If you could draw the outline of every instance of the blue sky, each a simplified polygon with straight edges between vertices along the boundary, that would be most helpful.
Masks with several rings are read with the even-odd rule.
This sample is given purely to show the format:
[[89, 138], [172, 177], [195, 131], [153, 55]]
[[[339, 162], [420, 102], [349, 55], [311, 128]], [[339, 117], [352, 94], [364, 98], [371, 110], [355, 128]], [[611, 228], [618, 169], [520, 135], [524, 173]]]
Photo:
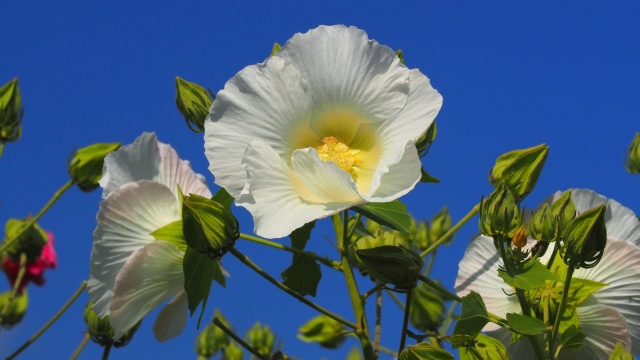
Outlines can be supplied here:
[[[640, 68], [640, 3], [631, 1], [604, 2], [483, 2], [387, 1], [349, 2], [328, 0], [320, 2], [146, 2], [9, 2], [2, 5], [0, 61], [0, 84], [19, 76], [25, 109], [22, 140], [8, 145], [0, 162], [0, 220], [35, 214], [59, 186], [67, 182], [66, 161], [72, 149], [96, 142], [131, 142], [144, 131], [156, 131], [160, 140], [171, 145], [213, 184], [203, 152], [203, 136], [189, 132], [175, 106], [174, 79], [176, 75], [218, 91], [230, 77], [245, 66], [263, 61], [275, 41], [284, 44], [292, 35], [326, 23], [359, 26], [380, 43], [404, 51], [407, 66], [423, 71], [445, 99], [438, 119], [438, 139], [422, 163], [442, 183], [421, 185], [403, 199], [417, 219], [429, 218], [446, 204], [456, 222], [491, 189], [486, 177], [497, 156], [507, 151], [545, 143], [551, 148], [537, 188], [525, 202], [530, 209], [551, 192], [576, 187], [592, 189], [635, 210], [640, 208], [639, 179], [623, 170], [624, 153], [638, 128]], [[10, 332], [0, 331], [0, 356], [6, 356], [34, 333], [67, 299], [88, 275], [92, 237], [100, 192], [86, 194], [72, 188], [39, 223], [55, 234], [60, 267], [47, 273], [46, 287], [30, 289], [31, 305], [23, 323]], [[231, 275], [227, 289], [213, 288], [206, 318], [218, 307], [241, 332], [257, 321], [269, 324], [283, 341], [285, 352], [306, 359], [339, 358], [356, 343], [349, 340], [340, 353], [328, 352], [294, 339], [297, 328], [314, 314], [303, 305], [274, 290], [232, 258], [223, 259]], [[23, 358], [68, 358], [83, 337], [82, 310], [88, 298], [84, 294], [56, 325], [23, 354]], [[112, 351], [112, 358], [131, 358], [144, 355], [163, 359], [196, 357], [192, 350], [197, 319], [190, 319], [183, 336], [159, 345], [151, 334], [154, 313], [146, 319], [130, 346]], [[459, 232], [454, 243], [439, 252], [433, 275], [452, 288], [459, 260], [477, 228], [475, 218]], [[317, 301], [351, 319], [351, 312], [341, 278], [324, 269]], [[237, 246], [275, 276], [288, 266], [289, 255], [241, 242]], [[383, 343], [395, 349], [402, 315], [387, 298], [388, 311], [383, 319]], [[327, 226], [316, 233], [310, 246], [316, 251], [337, 257], [323, 235], [330, 234]], [[245, 233], [252, 230], [251, 219], [242, 208], [236, 211]], [[102, 349], [90, 343], [80, 358], [95, 359]]]

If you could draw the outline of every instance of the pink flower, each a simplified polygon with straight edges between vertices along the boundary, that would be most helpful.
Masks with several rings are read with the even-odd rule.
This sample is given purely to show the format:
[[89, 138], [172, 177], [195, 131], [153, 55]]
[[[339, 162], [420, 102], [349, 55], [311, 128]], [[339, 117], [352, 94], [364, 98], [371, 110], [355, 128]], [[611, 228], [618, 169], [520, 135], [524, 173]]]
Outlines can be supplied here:
[[[18, 292], [21, 293], [28, 283], [32, 282], [41, 287], [45, 283], [44, 270], [48, 268], [56, 268], [57, 264], [57, 257], [53, 246], [54, 240], [54, 235], [50, 232], [46, 231], [48, 241], [43, 248], [40, 256], [33, 261], [27, 263], [26, 271], [18, 288]], [[18, 275], [20, 265], [18, 261], [13, 261], [9, 256], [2, 261], [2, 267], [6, 274], [13, 288]]]

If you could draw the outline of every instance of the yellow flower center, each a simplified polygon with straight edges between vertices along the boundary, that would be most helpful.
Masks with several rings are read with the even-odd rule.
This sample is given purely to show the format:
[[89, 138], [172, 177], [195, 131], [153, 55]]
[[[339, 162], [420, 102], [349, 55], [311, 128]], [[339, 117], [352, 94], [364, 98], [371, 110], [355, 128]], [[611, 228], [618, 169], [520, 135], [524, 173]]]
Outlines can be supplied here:
[[329, 136], [322, 139], [323, 144], [318, 146], [317, 149], [320, 159], [326, 162], [331, 161], [335, 163], [345, 171], [350, 172], [353, 166], [357, 166], [360, 162], [357, 155], [359, 150], [350, 149], [347, 145], [338, 141], [334, 136]]

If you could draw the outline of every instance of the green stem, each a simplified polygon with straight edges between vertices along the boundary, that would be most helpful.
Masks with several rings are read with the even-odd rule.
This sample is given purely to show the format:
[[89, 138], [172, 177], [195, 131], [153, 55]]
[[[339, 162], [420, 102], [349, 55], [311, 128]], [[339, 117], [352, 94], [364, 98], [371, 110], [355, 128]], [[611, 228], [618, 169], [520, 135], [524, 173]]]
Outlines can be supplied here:
[[398, 353], [399, 355], [405, 347], [406, 341], [406, 331], [408, 327], [410, 308], [411, 300], [413, 289], [412, 289], [407, 292], [404, 312], [403, 323], [402, 327], [401, 338]]
[[383, 346], [382, 346], [379, 347], [381, 353], [382, 352], [392, 356], [395, 358], [397, 358], [398, 355], [399, 354], [394, 351]]
[[555, 340], [558, 333], [561, 320], [566, 307], [567, 299], [573, 272], [574, 272], [574, 268], [570, 266], [567, 269], [567, 273], [565, 279], [561, 301], [556, 316], [549, 343], [549, 349], [550, 359], [553, 360], [555, 357], [554, 350]]
[[231, 247], [228, 251], [242, 262], [275, 286], [284, 291], [301, 302], [327, 316], [341, 323], [350, 328], [355, 330], [359, 327], [356, 324], [352, 323], [336, 314], [329, 311], [310, 301], [277, 280], [271, 276], [255, 264], [249, 258], [234, 247]]
[[5, 359], [10, 360], [14, 358], [18, 355], [34, 342], [63, 314], [73, 303], [81, 294], [86, 287], [87, 283], [86, 281], [83, 281], [80, 286], [67, 302], [62, 306], [60, 310], [40, 329], [26, 342], [19, 348]]
[[308, 252], [281, 244], [257, 237], [242, 233], [240, 233], [240, 238], [256, 243], [263, 245], [297, 254], [308, 256], [322, 263], [327, 266], [336, 270], [341, 271], [340, 262], [331, 260], [325, 257], [320, 256], [312, 252]]
[[437, 253], [437, 249], [432, 252], [434, 253], [430, 255], [432, 256], [429, 256], [428, 262], [426, 267], [424, 273], [425, 276], [429, 276], [430, 273], [435, 262], [436, 255]]
[[111, 348], [112, 348], [112, 343], [105, 344], [103, 354], [101, 359], [103, 360], [107, 360], [109, 356]]
[[371, 342], [369, 335], [369, 328], [364, 306], [364, 298], [360, 295], [353, 270], [349, 262], [348, 251], [350, 244], [350, 238], [348, 232], [348, 210], [343, 211], [343, 222], [338, 214], [332, 216], [332, 219], [337, 239], [337, 246], [340, 252], [341, 260], [341, 266], [356, 319], [359, 325], [354, 331], [359, 339], [365, 359], [375, 359]]
[[433, 251], [442, 243], [446, 241], [456, 232], [467, 222], [474, 216], [479, 212], [480, 206], [480, 202], [473, 207], [467, 215], [466, 215], [448, 231], [437, 240], [429, 247], [423, 251], [420, 255], [423, 259], [427, 255]]
[[38, 214], [29, 221], [13, 238], [9, 239], [5, 239], [4, 243], [0, 247], [0, 255], [4, 253], [15, 241], [38, 221], [49, 209], [62, 195], [66, 191], [73, 186], [73, 182], [74, 181], [70, 180], [62, 186], [58, 191], [56, 191], [52, 197], [38, 213]]
[[382, 292], [383, 291], [379, 290], [376, 295], [376, 320], [375, 324], [374, 347], [374, 357], [377, 358], [379, 357], [379, 353], [381, 334], [381, 328], [382, 306]]
[[216, 317], [213, 319], [213, 323], [217, 326], [233, 339], [240, 345], [246, 349], [252, 354], [262, 360], [268, 360], [268, 357], [261, 354], [247, 343], [239, 337], [232, 331], [228, 328]]
[[26, 271], [27, 259], [27, 254], [25, 252], [20, 253], [19, 268], [18, 273], [12, 288], [11, 292], [7, 301], [0, 315], [0, 318], [4, 317], [9, 309], [12, 302], [13, 302], [24, 277]]
[[552, 266], [555, 259], [556, 255], [558, 251], [559, 245], [558, 241], [557, 241], [554, 243], [550, 244], [550, 246], [553, 245], [553, 248], [551, 256], [548, 263], [547, 264], [547, 269], [551, 269]]
[[72, 355], [71, 354], [70, 360], [74, 360], [77, 359], [77, 358], [84, 348], [90, 339], [91, 337], [90, 333], [87, 332], [84, 337], [83, 339], [76, 349]]

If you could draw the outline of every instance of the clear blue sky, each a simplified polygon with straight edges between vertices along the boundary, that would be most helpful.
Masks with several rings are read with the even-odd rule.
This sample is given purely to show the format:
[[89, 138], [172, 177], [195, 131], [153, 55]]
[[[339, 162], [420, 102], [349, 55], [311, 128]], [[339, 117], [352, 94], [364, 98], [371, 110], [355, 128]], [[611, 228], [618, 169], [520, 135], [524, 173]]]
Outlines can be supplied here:
[[[551, 151], [537, 188], [525, 202], [530, 209], [549, 193], [571, 187], [590, 188], [640, 211], [639, 178], [624, 172], [623, 156], [638, 127], [640, 112], [640, 3], [636, 1], [603, 2], [589, 1], [554, 2], [546, 1], [525, 5], [508, 2], [365, 1], [356, 3], [328, 0], [319, 2], [272, 1], [182, 2], [6, 2], [0, 6], [0, 84], [18, 75], [24, 100], [23, 139], [7, 146], [0, 163], [0, 220], [35, 214], [59, 186], [67, 182], [66, 161], [72, 149], [96, 142], [131, 142], [144, 131], [156, 131], [160, 140], [170, 144], [213, 184], [203, 152], [203, 136], [189, 132], [175, 106], [174, 76], [178, 75], [218, 91], [230, 77], [247, 65], [263, 61], [276, 41], [282, 44], [294, 34], [324, 24], [357, 25], [381, 43], [404, 51], [407, 66], [424, 72], [445, 99], [438, 119], [438, 138], [423, 164], [442, 184], [422, 185], [403, 199], [417, 219], [429, 218], [446, 204], [456, 222], [491, 189], [486, 177], [497, 156], [509, 150], [547, 143]], [[60, 267], [47, 273], [45, 288], [30, 287], [31, 305], [23, 323], [9, 332], [0, 331], [0, 356], [6, 356], [34, 333], [67, 299], [88, 275], [92, 236], [101, 192], [86, 194], [72, 188], [39, 223], [55, 234]], [[223, 260], [231, 275], [227, 289], [213, 287], [205, 319], [218, 307], [241, 332], [258, 320], [270, 324], [283, 341], [286, 353], [306, 359], [344, 358], [294, 339], [297, 328], [314, 314], [305, 306], [269, 288], [264, 281], [230, 257]], [[192, 358], [196, 319], [190, 319], [182, 336], [163, 344], [157, 343], [150, 330], [156, 312], [146, 319], [130, 346], [112, 351], [112, 358], [154, 357], [159, 359]], [[88, 298], [85, 294], [54, 327], [24, 353], [22, 358], [68, 358], [83, 337], [82, 310]], [[440, 251], [433, 274], [452, 289], [460, 257], [477, 228], [475, 219], [459, 232], [454, 244]], [[317, 301], [351, 319], [351, 311], [341, 279], [324, 268]], [[275, 276], [288, 266], [290, 256], [241, 241], [237, 246]], [[399, 311], [388, 311], [383, 319], [384, 344], [395, 349], [401, 320]], [[327, 227], [315, 233], [311, 249], [337, 257], [324, 237]], [[236, 210], [245, 232], [252, 230], [251, 219], [243, 209]], [[80, 358], [97, 358], [102, 349], [90, 343]], [[357, 343], [349, 340], [340, 355]], [[0, 278], [0, 290], [9, 286]], [[389, 310], [395, 306], [386, 299]]]

